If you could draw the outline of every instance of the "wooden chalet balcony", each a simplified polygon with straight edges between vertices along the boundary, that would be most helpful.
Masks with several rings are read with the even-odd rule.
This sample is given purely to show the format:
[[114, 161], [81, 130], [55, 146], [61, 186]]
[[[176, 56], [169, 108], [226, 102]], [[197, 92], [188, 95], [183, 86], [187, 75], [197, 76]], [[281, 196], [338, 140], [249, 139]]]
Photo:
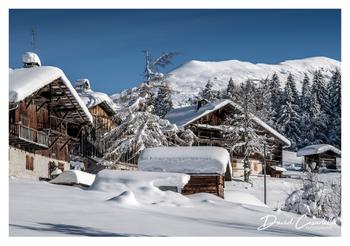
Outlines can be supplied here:
[[45, 149], [49, 148], [49, 137], [47, 133], [45, 132], [30, 128], [21, 124], [12, 124], [10, 125], [9, 142], [11, 144], [17, 144], [23, 146], [27, 146], [28, 148], [37, 149]]

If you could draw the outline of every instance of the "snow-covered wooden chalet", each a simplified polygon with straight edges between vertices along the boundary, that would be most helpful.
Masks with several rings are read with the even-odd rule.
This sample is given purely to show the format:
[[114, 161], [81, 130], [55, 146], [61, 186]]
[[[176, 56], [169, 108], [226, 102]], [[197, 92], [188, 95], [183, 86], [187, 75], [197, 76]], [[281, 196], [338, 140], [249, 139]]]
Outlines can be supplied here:
[[90, 83], [88, 79], [81, 79], [76, 81], [75, 88], [79, 95], [82, 100], [88, 108], [93, 118], [93, 127], [91, 133], [85, 141], [84, 148], [81, 148], [80, 152], [82, 152], [84, 156], [102, 156], [108, 146], [103, 142], [103, 136], [106, 132], [110, 131], [117, 126], [113, 120], [113, 116], [116, 114], [117, 108], [113, 101], [107, 94], [100, 92], [96, 92], [91, 89]]
[[[196, 105], [189, 106], [173, 109], [165, 117], [166, 119], [180, 128], [191, 129], [198, 138], [198, 145], [205, 146], [220, 146], [229, 150], [234, 176], [239, 176], [243, 175], [243, 162], [244, 154], [239, 152], [232, 151], [230, 144], [225, 135], [226, 133], [222, 127], [227, 117], [233, 113], [239, 114], [239, 113], [243, 114], [242, 108], [238, 105], [230, 100], [218, 100], [211, 102], [201, 101]], [[290, 146], [290, 141], [260, 119], [252, 115], [251, 119], [254, 123], [254, 126], [258, 129], [260, 133], [266, 135], [270, 140], [267, 149], [269, 150], [267, 154], [267, 170], [269, 174], [271, 171], [270, 166], [282, 166], [282, 152], [283, 148]], [[262, 173], [262, 167], [263, 155], [255, 154], [249, 157], [251, 173], [254, 174]]]
[[9, 153], [10, 175], [23, 177], [40, 178], [51, 178], [51, 174], [57, 174], [62, 170], [70, 169], [69, 160], [69, 153], [72, 146], [78, 143], [82, 137], [92, 125], [93, 119], [89, 111], [63, 72], [59, 68], [48, 66], [41, 66], [40, 59], [35, 53], [28, 52], [23, 55], [23, 61], [24, 67], [17, 69], [10, 69], [9, 74]]
[[[331, 145], [325, 144], [319, 144], [315, 145], [310, 145], [298, 150], [297, 155], [297, 156], [301, 157], [300, 156], [304, 157], [304, 169], [306, 169], [310, 168], [316, 170], [314, 171], [318, 171], [321, 167], [329, 169], [339, 169], [339, 161], [337, 164], [337, 160], [341, 157], [341, 150]], [[315, 167], [312, 167], [313, 162], [315, 165]]]
[[204, 192], [214, 194], [220, 197], [224, 198], [224, 194], [225, 180], [232, 180], [232, 171], [229, 154], [227, 150], [221, 147], [205, 146], [195, 146], [191, 147], [163, 147], [147, 148], [141, 152], [138, 162], [138, 169], [142, 171], [164, 172], [175, 173], [184, 173], [190, 175], [190, 179], [186, 185], [181, 189], [181, 193], [185, 195]]

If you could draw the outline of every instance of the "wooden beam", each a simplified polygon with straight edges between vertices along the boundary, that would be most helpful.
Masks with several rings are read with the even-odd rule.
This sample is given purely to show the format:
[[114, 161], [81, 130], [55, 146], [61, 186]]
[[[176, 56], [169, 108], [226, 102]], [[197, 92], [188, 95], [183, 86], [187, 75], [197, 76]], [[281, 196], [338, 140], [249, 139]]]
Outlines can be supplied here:
[[56, 137], [54, 141], [50, 144], [49, 148], [50, 150], [57, 141], [60, 137], [59, 135], [58, 137]]
[[32, 102], [32, 97], [26, 105], [26, 109], [28, 109], [28, 108]]
[[63, 116], [60, 122], [58, 123], [57, 128], [59, 128], [64, 121], [68, 114], [68, 111], [66, 111], [66, 112]]
[[62, 150], [68, 143], [71, 139], [68, 139], [63, 145], [60, 149], [61, 152]]
[[[67, 98], [71, 104], [72, 104], [74, 109], [76, 110], [83, 121], [85, 121], [85, 120], [81, 113], [80, 112], [79, 108], [78, 110], [74, 103], [70, 97], [70, 94], [73, 98], [73, 95], [69, 92], [70, 93], [66, 93]], [[59, 88], [64, 94], [65, 92], [61, 87], [60, 85]]]
[[44, 101], [39, 107], [37, 105], [36, 109], [36, 113], [37, 112], [48, 102]]

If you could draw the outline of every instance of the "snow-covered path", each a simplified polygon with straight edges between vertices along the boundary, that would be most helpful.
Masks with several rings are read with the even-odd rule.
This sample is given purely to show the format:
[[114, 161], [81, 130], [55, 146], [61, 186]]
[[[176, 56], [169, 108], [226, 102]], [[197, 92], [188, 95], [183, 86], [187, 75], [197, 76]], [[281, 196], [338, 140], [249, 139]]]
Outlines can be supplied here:
[[[189, 197], [175, 196], [168, 200], [157, 202], [153, 204], [138, 204], [132, 205], [117, 203], [108, 200], [112, 197], [118, 195], [100, 191], [86, 190], [77, 187], [56, 185], [43, 182], [15, 179], [10, 179], [10, 236], [136, 236], [340, 236], [340, 227], [333, 224], [310, 225], [309, 223], [321, 223], [321, 220], [312, 220], [293, 214], [282, 212], [273, 212], [270, 208], [229, 202], [208, 194], [197, 194]], [[264, 223], [263, 217], [276, 218], [276, 223], [262, 232], [256, 229]], [[304, 228], [297, 229], [298, 224]], [[277, 222], [285, 223], [285, 225], [279, 224]]]

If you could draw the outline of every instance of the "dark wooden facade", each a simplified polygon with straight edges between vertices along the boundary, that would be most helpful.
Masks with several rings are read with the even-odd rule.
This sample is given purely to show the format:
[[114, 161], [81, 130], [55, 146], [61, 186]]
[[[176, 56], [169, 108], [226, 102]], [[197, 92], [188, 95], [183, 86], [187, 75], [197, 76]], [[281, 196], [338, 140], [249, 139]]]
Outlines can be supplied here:
[[58, 160], [69, 162], [69, 150], [74, 144], [78, 143], [85, 131], [85, 128], [89, 128], [92, 124], [89, 120], [89, 118], [76, 100], [71, 91], [61, 79], [56, 79], [42, 88], [32, 94], [21, 101], [16, 103], [10, 103], [9, 108], [9, 143], [10, 145], [22, 150]]
[[316, 164], [315, 171], [320, 171], [318, 170], [322, 167], [325, 167], [329, 169], [337, 169], [337, 165], [336, 160], [337, 157], [339, 157], [341, 156], [331, 151], [326, 151], [328, 152], [320, 153], [321, 154], [308, 155], [304, 157], [304, 169], [306, 169], [306, 166], [311, 167], [311, 165], [314, 161]]
[[90, 133], [83, 140], [79, 147], [82, 148], [80, 152], [83, 156], [87, 157], [91, 156], [102, 157], [104, 152], [108, 149], [110, 143], [103, 142], [103, 138], [104, 134], [110, 131], [118, 125], [114, 122], [112, 118], [115, 113], [111, 110], [109, 106], [107, 107], [105, 102], [99, 104], [89, 108], [89, 112], [90, 112], [93, 118], [93, 126], [90, 130]]
[[182, 194], [187, 195], [193, 194], [196, 193], [208, 193], [216, 195], [222, 198], [224, 198], [225, 177], [222, 175], [210, 175], [206, 174], [200, 175], [188, 174], [191, 176], [189, 181], [184, 187], [181, 191]]
[[[231, 158], [231, 163], [234, 165], [237, 163], [237, 160], [244, 158], [244, 153], [237, 151], [236, 152], [230, 151], [230, 143], [228, 142], [224, 132], [218, 127], [223, 124], [227, 117], [233, 113], [241, 113], [230, 104], [225, 105], [225, 106], [207, 114], [185, 126], [185, 128], [188, 128], [192, 130], [198, 138], [198, 145], [202, 145], [217, 146], [223, 147], [229, 150]], [[273, 165], [282, 166], [282, 154], [283, 148], [286, 144], [257, 123], [255, 126], [258, 132], [265, 135], [270, 136], [270, 140], [266, 147], [268, 151], [266, 160], [267, 166]], [[254, 166], [259, 162], [263, 164], [263, 156], [258, 154], [254, 154], [249, 157], [252, 161], [251, 168], [260, 169]], [[232, 166], [233, 170], [236, 167]]]

